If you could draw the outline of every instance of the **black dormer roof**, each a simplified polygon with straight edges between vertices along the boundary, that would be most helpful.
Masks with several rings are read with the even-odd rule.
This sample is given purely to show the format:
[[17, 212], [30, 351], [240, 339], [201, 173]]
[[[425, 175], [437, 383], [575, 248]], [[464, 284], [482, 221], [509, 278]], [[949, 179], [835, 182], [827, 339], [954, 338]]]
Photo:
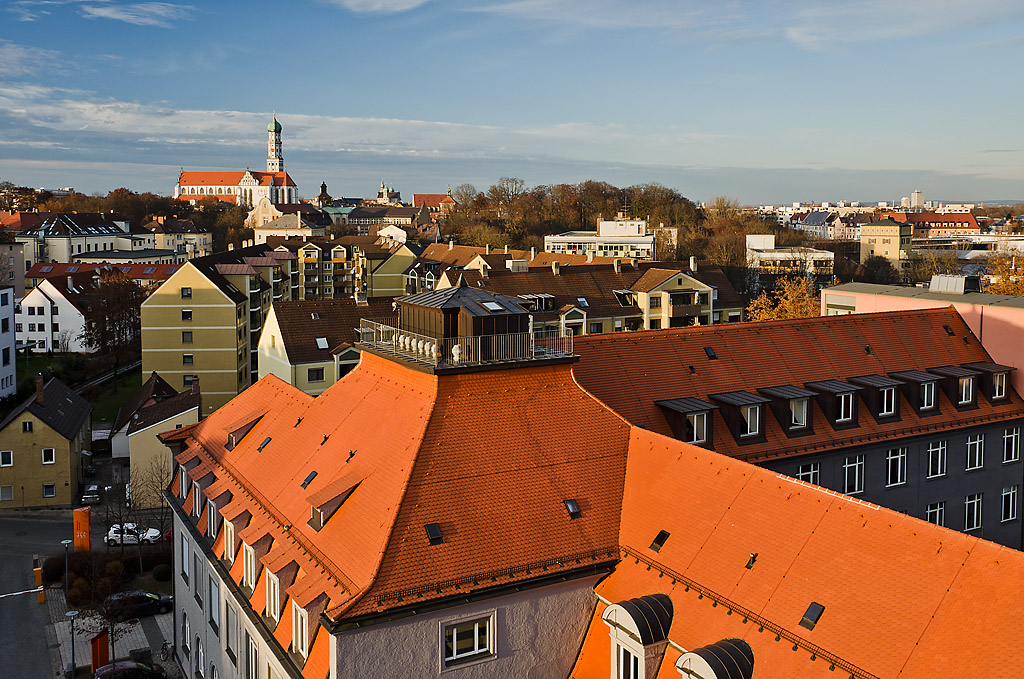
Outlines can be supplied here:
[[428, 291], [400, 298], [399, 304], [441, 309], [460, 309], [474, 316], [486, 317], [523, 314], [527, 312], [514, 298], [467, 286], [460, 275], [459, 284], [442, 290]]
[[673, 602], [667, 594], [654, 594], [619, 602], [618, 605], [628, 612], [639, 630], [642, 642], [644, 646], [663, 641], [667, 638], [671, 626], [673, 615]]

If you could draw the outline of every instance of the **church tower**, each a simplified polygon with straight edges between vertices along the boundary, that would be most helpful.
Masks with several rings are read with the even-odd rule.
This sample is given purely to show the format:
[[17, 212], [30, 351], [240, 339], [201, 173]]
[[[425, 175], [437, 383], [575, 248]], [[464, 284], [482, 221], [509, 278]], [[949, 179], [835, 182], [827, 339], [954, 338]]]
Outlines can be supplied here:
[[282, 151], [281, 132], [282, 128], [280, 124], [276, 119], [276, 111], [273, 120], [268, 126], [268, 145], [267, 172], [284, 172], [284, 163], [282, 155]]

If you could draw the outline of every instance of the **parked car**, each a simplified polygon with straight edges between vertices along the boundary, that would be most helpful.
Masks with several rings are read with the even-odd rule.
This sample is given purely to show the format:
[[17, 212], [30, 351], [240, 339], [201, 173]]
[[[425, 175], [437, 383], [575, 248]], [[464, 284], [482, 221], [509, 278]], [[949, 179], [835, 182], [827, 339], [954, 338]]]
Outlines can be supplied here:
[[112, 524], [105, 539], [107, 544], [112, 546], [120, 544], [155, 544], [161, 541], [162, 535], [158, 529], [139, 526], [134, 523], [124, 523], [122, 528], [122, 524]]
[[104, 600], [103, 609], [108, 616], [114, 619], [123, 620], [168, 612], [173, 608], [173, 596], [165, 595], [138, 590], [115, 593]]
[[97, 504], [101, 501], [99, 485], [97, 484], [90, 484], [86, 486], [81, 498], [81, 502], [83, 505], [90, 504]]
[[90, 678], [95, 679], [162, 679], [168, 676], [162, 667], [129, 660], [115, 662], [98, 668]]

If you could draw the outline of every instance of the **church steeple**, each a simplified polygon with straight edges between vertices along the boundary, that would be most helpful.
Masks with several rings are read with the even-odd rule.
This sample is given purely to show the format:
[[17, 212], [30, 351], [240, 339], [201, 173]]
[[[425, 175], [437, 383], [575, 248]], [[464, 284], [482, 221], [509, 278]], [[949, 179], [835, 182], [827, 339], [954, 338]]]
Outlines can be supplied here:
[[284, 164], [282, 152], [281, 132], [282, 128], [280, 124], [276, 119], [276, 111], [275, 109], [272, 121], [268, 126], [268, 145], [267, 172], [280, 172], [284, 171]]

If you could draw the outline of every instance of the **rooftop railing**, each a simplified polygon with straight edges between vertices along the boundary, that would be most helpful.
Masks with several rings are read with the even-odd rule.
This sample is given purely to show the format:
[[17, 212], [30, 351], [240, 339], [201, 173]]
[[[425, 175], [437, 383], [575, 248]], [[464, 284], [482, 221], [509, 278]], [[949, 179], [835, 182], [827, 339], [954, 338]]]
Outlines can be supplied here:
[[359, 331], [362, 345], [422, 365], [445, 368], [568, 357], [573, 356], [573, 336], [554, 331], [539, 331], [531, 333], [514, 333], [491, 335], [435, 338], [402, 329], [393, 325], [362, 319]]

